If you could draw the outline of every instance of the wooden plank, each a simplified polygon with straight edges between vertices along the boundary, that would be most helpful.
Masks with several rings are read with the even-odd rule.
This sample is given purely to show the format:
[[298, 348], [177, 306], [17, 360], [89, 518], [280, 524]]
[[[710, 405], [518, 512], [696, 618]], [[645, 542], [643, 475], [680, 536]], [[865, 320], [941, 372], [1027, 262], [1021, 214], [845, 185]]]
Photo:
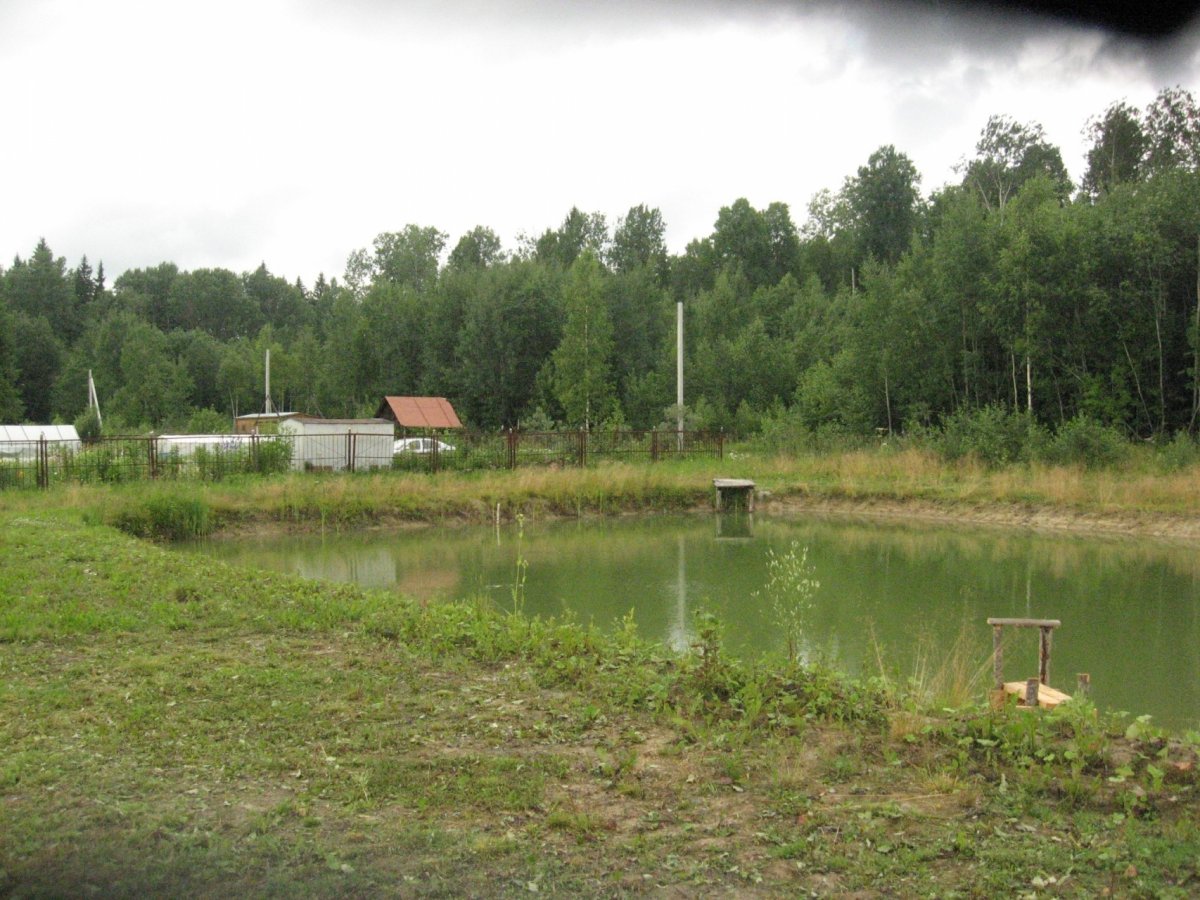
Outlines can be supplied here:
[[1035, 627], [1042, 628], [1056, 628], [1061, 626], [1061, 620], [1024, 618], [1012, 618], [994, 617], [987, 619], [987, 624], [994, 626]]
[[[1038, 707], [1047, 709], [1052, 708], [1070, 699], [1070, 695], [1046, 685], [1038, 685]], [[1003, 689], [1007, 695], [1016, 696], [1022, 705], [1027, 689], [1027, 682], [1023, 681], [1005, 682]]]
[[745, 479], [717, 478], [713, 480], [714, 486], [717, 490], [725, 489], [741, 489], [746, 490], [755, 488], [755, 482], [751, 480]]

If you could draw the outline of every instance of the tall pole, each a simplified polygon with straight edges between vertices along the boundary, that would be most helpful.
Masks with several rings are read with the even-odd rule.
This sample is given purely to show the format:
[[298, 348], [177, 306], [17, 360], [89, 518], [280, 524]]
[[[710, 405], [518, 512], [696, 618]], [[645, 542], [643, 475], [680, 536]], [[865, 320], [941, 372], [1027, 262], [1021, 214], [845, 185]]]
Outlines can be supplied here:
[[88, 401], [89, 407], [94, 409], [96, 413], [98, 423], [102, 425], [102, 419], [96, 390], [93, 377], [92, 370], [88, 370]]
[[678, 448], [682, 453], [684, 422], [684, 382], [683, 378], [684, 358], [683, 309], [683, 304], [681, 300], [677, 304], [677, 433]]
[[265, 352], [265, 386], [264, 413], [269, 414], [272, 412], [272, 405], [270, 391], [270, 351], [268, 347]]

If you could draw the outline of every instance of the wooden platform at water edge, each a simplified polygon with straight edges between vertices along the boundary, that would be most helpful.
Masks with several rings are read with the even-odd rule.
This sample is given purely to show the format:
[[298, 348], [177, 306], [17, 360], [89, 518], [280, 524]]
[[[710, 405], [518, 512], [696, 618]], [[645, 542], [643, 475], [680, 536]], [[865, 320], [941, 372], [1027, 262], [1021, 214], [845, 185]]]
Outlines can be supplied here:
[[[1016, 697], [1018, 708], [1034, 708], [1051, 709], [1070, 699], [1070, 695], [1049, 686], [1049, 677], [1052, 631], [1061, 625], [1061, 620], [993, 617], [987, 619], [987, 624], [993, 627], [993, 666], [994, 680], [991, 704], [998, 707], [1004, 705], [1010, 697]], [[1005, 625], [1020, 628], [1038, 628], [1040, 632], [1038, 676], [1024, 681], [1003, 682], [1002, 632]], [[1087, 675], [1080, 675], [1080, 685], [1086, 685]]]

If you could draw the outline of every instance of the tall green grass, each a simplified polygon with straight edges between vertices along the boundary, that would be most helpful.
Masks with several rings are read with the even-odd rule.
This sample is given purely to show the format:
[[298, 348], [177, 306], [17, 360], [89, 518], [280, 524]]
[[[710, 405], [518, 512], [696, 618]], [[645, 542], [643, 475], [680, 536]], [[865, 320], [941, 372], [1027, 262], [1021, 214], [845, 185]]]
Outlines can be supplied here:
[[526, 469], [433, 475], [389, 470], [359, 473], [291, 473], [267, 476], [240, 475], [217, 483], [172, 482], [58, 486], [47, 492], [0, 492], [0, 509], [56, 509], [85, 511], [91, 520], [114, 524], [134, 534], [162, 539], [198, 536], [215, 531], [274, 524], [305, 529], [352, 528], [371, 524], [454, 519], [489, 523], [497, 518], [594, 515], [638, 511], [676, 511], [710, 506], [713, 477], [750, 477], [770, 498], [815, 503], [919, 501], [958, 508], [1000, 505], [1094, 514], [1200, 516], [1200, 462], [1190, 461], [1190, 446], [1181, 444], [1166, 463], [1160, 451], [1134, 450], [1118, 464], [1103, 469], [1028, 462], [991, 468], [970, 455], [950, 463], [931, 450], [893, 446], [819, 454], [765, 454], [746, 447], [733, 447], [724, 460], [695, 460], [653, 464], [606, 463], [581, 469]]

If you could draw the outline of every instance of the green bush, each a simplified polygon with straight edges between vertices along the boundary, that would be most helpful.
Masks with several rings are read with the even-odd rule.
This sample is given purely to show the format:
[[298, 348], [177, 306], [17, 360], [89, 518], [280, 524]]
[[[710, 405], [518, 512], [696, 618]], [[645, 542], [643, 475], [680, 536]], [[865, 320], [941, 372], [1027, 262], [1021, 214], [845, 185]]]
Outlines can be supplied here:
[[75, 429], [84, 445], [91, 445], [97, 442], [102, 437], [102, 428], [100, 416], [95, 407], [90, 407], [74, 421]]
[[289, 469], [292, 455], [292, 443], [286, 439], [259, 440], [256, 448], [252, 453], [252, 471], [261, 474], [277, 474], [285, 472]]
[[232, 424], [229, 417], [212, 409], [205, 408], [197, 410], [188, 418], [185, 431], [189, 434], [221, 434], [230, 432]]
[[1041, 457], [1048, 462], [1063, 465], [1081, 465], [1087, 468], [1100, 468], [1114, 465], [1122, 461], [1129, 452], [1129, 443], [1123, 434], [1111, 426], [1107, 426], [1087, 416], [1077, 416], [1060, 426], [1053, 438], [1046, 446]]
[[154, 494], [145, 498], [143, 503], [121, 511], [115, 516], [114, 523], [117, 528], [137, 537], [168, 541], [175, 541], [199, 538], [209, 534], [211, 527], [208, 505], [199, 498], [169, 494]]
[[147, 462], [142, 445], [118, 440], [107, 439], [79, 452], [65, 454], [52, 478], [59, 477], [84, 483], [119, 483], [137, 479], [143, 476]]
[[755, 446], [772, 451], [793, 450], [809, 441], [809, 430], [793, 410], [786, 409], [779, 404], [771, 408], [763, 415], [758, 436], [752, 440]]
[[1200, 443], [1185, 431], [1179, 431], [1172, 439], [1158, 450], [1156, 459], [1158, 467], [1165, 472], [1175, 472], [1200, 463]]
[[1036, 457], [1046, 443], [1046, 432], [1029, 413], [1015, 411], [998, 403], [972, 410], [959, 409], [944, 420], [936, 448], [945, 459], [954, 460], [973, 455], [988, 467], [997, 467], [1018, 462], [1026, 462]]

